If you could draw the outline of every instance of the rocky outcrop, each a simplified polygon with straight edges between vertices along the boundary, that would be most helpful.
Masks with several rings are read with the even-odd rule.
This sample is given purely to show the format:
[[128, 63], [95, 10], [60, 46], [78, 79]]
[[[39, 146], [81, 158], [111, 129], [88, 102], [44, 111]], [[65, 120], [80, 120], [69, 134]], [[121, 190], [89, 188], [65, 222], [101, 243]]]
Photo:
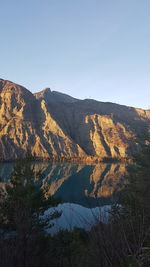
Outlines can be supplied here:
[[48, 88], [38, 93], [33, 94], [23, 87], [12, 82], [0, 79], [0, 161], [10, 160], [14, 160], [21, 157], [26, 157], [27, 153], [38, 158], [80, 160], [88, 161], [95, 160], [100, 160], [104, 158], [129, 158], [138, 147], [138, 137], [145, 127], [149, 126], [150, 120], [150, 111], [128, 107], [110, 103], [105, 103], [92, 100], [79, 100], [58, 92], [53, 92]]

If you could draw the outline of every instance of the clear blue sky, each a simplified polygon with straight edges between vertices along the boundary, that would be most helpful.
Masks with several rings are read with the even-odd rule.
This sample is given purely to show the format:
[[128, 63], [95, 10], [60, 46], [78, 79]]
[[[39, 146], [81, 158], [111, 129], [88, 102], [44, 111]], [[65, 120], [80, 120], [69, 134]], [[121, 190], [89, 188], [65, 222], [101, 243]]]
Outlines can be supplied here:
[[0, 78], [11, 80], [24, 86], [33, 92], [39, 91], [46, 87], [49, 87], [54, 90], [66, 93], [81, 99], [90, 97], [102, 101], [108, 101], [122, 104], [150, 109], [150, 0], [0, 0]]

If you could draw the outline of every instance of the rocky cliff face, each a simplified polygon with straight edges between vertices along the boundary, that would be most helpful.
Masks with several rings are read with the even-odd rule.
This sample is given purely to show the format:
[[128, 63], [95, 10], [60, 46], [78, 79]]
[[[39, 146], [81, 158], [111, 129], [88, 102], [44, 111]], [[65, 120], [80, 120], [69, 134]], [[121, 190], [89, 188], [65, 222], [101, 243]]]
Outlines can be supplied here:
[[110, 103], [104, 103], [92, 100], [79, 100], [58, 92], [52, 92], [48, 88], [34, 95], [23, 87], [14, 83], [0, 79], [0, 161], [13, 160], [25, 156], [29, 153], [39, 158], [52, 158], [57, 159], [61, 158], [89, 160], [115, 157], [120, 158], [125, 158], [130, 157], [137, 148], [137, 144], [136, 136], [140, 134], [146, 126], [150, 125], [150, 111], [128, 107]]

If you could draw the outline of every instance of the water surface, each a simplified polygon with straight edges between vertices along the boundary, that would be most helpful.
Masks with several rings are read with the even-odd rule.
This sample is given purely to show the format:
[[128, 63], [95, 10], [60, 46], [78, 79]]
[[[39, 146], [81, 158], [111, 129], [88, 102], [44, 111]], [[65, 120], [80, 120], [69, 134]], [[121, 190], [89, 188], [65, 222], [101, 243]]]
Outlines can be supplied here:
[[[68, 228], [71, 222], [68, 218], [72, 219], [72, 226], [82, 226], [86, 224], [82, 223], [79, 224], [79, 217], [83, 219], [82, 221], [89, 220], [89, 223], [93, 223], [93, 217], [91, 212], [95, 211], [94, 212], [94, 217], [96, 218], [95, 213], [99, 217], [98, 211], [104, 210], [104, 206], [109, 207], [114, 200], [117, 193], [123, 188], [124, 180], [124, 176], [126, 172], [126, 165], [118, 163], [114, 164], [103, 163], [94, 165], [89, 165], [66, 163], [33, 162], [31, 163], [34, 168], [35, 176], [34, 178], [36, 183], [37, 183], [42, 187], [47, 188], [48, 194], [52, 195], [55, 197], [61, 197], [62, 203], [58, 208], [64, 210], [64, 214], [59, 219], [59, 228], [62, 223], [62, 227]], [[0, 172], [1, 184], [6, 183], [10, 176], [12, 172], [15, 165], [14, 163], [0, 163]], [[64, 216], [69, 223], [65, 225], [64, 221]], [[40, 178], [38, 174], [40, 170]]]

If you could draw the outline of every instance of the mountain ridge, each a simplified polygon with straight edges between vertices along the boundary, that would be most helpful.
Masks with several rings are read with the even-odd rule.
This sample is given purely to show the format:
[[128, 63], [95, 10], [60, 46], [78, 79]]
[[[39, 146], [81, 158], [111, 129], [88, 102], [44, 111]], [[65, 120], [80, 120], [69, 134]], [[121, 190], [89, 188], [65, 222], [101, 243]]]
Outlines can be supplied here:
[[111, 158], [124, 159], [131, 158], [132, 154], [139, 149], [140, 136], [145, 128], [149, 127], [150, 123], [150, 110], [145, 110], [112, 103], [98, 101], [89, 99], [81, 100], [59, 92], [51, 91], [49, 87], [37, 93], [33, 94], [24, 87], [10, 81], [0, 79], [0, 161], [13, 160], [24, 157], [29, 153], [36, 158], [51, 159], [63, 159], [88, 161], [97, 160], [99, 161], [105, 158]]

